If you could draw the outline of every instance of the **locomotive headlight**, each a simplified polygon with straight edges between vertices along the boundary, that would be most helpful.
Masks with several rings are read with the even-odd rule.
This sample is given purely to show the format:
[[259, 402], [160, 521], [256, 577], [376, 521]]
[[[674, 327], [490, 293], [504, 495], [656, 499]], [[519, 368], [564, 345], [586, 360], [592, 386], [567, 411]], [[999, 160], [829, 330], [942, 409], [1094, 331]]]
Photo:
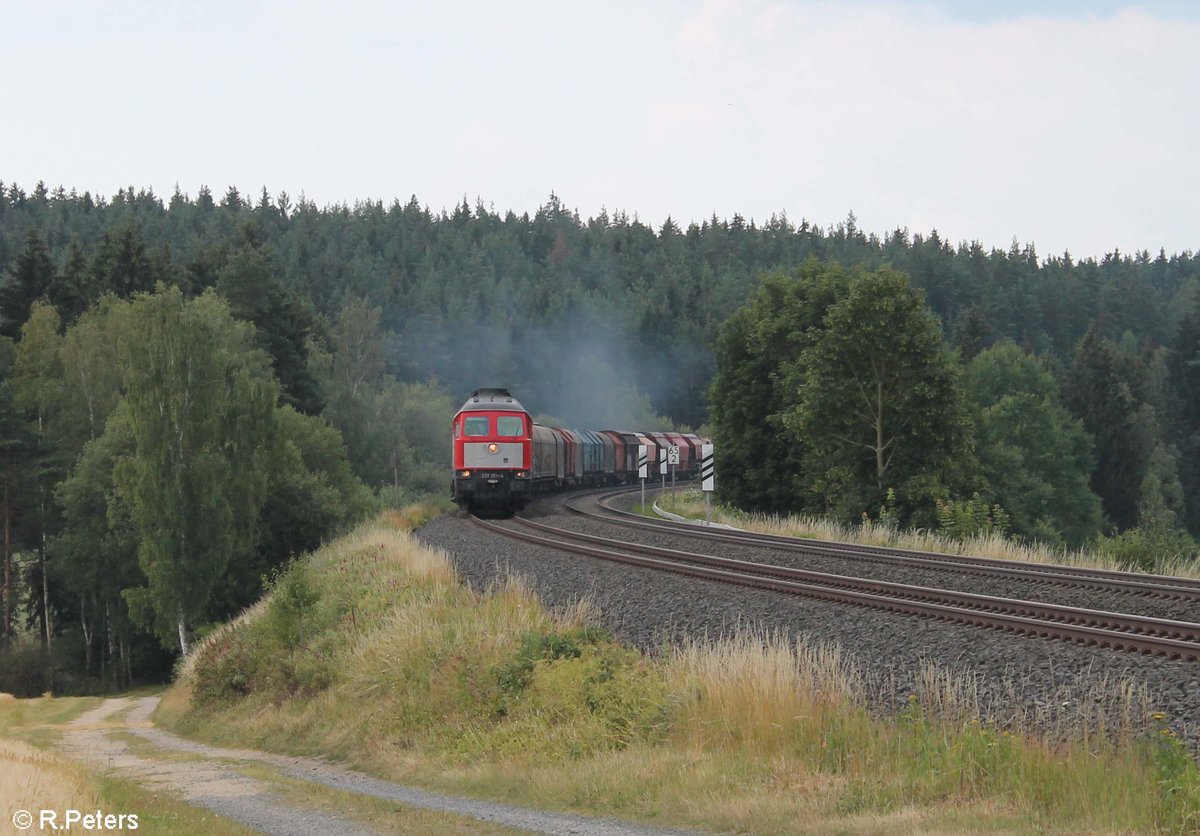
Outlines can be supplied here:
[[469, 478], [472, 472], [468, 469], [460, 471], [460, 476], [464, 478]]
[[487, 448], [490, 453], [494, 454], [498, 453], [499, 449], [499, 445], [494, 442], [488, 444]]

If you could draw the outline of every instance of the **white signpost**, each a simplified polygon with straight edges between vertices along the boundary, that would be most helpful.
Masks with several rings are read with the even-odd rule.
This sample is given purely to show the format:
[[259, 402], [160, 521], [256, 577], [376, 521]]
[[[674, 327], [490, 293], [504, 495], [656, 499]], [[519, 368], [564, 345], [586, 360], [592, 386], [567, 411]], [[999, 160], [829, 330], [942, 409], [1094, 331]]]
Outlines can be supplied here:
[[675, 490], [675, 475], [677, 467], [680, 463], [680, 448], [676, 445], [672, 445], [667, 448], [667, 463], [670, 467], [670, 471], [672, 478], [672, 494]]
[[706, 523], [711, 523], [711, 510], [710, 503], [711, 493], [715, 488], [715, 472], [713, 444], [702, 444], [701, 451], [700, 472], [705, 499], [706, 517]]
[[667, 459], [664, 457], [659, 459], [659, 468], [661, 479], [663, 493], [665, 493], [665, 479], [667, 471]]
[[646, 445], [639, 445], [638, 460], [638, 473], [641, 480], [641, 499], [642, 511], [645, 512], [645, 481], [648, 475], [648, 453]]

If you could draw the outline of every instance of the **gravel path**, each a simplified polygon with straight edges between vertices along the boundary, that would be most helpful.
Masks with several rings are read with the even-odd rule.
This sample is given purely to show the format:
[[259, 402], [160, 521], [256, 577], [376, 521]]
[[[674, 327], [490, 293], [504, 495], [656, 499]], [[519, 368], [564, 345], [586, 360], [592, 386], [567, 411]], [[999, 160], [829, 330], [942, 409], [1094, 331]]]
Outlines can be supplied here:
[[[287, 777], [418, 808], [471, 817], [477, 820], [536, 833], [595, 836], [678, 833], [684, 832], [644, 828], [616, 821], [537, 811], [506, 804], [442, 795], [381, 780], [313, 759], [275, 755], [251, 750], [221, 748], [185, 739], [152, 726], [149, 719], [160, 698], [154, 697], [111, 699], [67, 725], [60, 747], [67, 755], [151, 788], [160, 788], [179, 795], [188, 802], [269, 834], [360, 834], [372, 832], [356, 822], [292, 805], [273, 795], [268, 784], [242, 775], [226, 762], [266, 764]], [[126, 743], [111, 736], [114, 731], [131, 732], [162, 750], [200, 756], [186, 761], [150, 759], [141, 752], [134, 754]], [[115, 717], [127, 711], [126, 719]]]
[[[884, 711], [904, 705], [916, 689], [922, 664], [930, 661], [975, 683], [985, 716], [1003, 724], [1036, 724], [1045, 729], [1076, 727], [1079, 716], [1118, 719], [1121, 682], [1145, 689], [1155, 709], [1165, 711], [1171, 725], [1195, 748], [1200, 739], [1200, 664], [1091, 649], [1058, 641], [1015, 635], [737, 587], [558, 552], [498, 537], [474, 527], [462, 513], [436, 518], [416, 533], [422, 541], [450, 552], [462, 577], [477, 588], [486, 588], [512, 573], [525, 577], [550, 608], [564, 608], [583, 597], [591, 599], [601, 622], [621, 640], [655, 653], [668, 643], [686, 639], [727, 636], [748, 627], [841, 646], [865, 674], [870, 705]], [[530, 506], [541, 522], [586, 530], [595, 523], [555, 512], [555, 498]]]

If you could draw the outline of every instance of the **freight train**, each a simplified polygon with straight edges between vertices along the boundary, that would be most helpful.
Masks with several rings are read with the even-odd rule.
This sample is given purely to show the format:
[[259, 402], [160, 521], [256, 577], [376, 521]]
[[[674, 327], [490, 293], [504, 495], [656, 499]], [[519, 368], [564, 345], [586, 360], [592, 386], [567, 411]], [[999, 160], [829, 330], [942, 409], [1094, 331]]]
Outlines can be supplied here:
[[452, 498], [461, 507], [470, 511], [483, 510], [511, 513], [521, 510], [536, 494], [576, 487], [593, 487], [631, 483], [637, 481], [639, 445], [646, 445], [649, 462], [648, 473], [657, 478], [669, 447], [679, 447], [679, 462], [668, 469], [684, 478], [696, 475], [702, 444], [709, 441], [694, 434], [605, 430], [575, 430], [539, 425], [507, 389], [487, 388], [474, 391], [452, 420], [453, 469]]

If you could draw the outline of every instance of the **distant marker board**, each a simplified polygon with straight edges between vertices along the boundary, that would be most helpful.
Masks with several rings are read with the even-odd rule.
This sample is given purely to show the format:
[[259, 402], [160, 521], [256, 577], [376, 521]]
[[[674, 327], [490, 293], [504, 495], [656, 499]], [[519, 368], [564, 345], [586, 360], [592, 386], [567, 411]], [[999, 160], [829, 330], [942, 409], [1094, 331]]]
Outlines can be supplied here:
[[715, 472], [713, 448], [713, 444], [703, 444], [701, 452], [700, 471], [703, 491], [712, 492], [715, 488]]
[[644, 445], [639, 445], [638, 460], [638, 468], [639, 478], [645, 479], [648, 475], [648, 455], [647, 446], [643, 444]]
[[667, 461], [666, 457], [659, 460], [659, 471], [661, 475], [665, 476], [668, 472]]

